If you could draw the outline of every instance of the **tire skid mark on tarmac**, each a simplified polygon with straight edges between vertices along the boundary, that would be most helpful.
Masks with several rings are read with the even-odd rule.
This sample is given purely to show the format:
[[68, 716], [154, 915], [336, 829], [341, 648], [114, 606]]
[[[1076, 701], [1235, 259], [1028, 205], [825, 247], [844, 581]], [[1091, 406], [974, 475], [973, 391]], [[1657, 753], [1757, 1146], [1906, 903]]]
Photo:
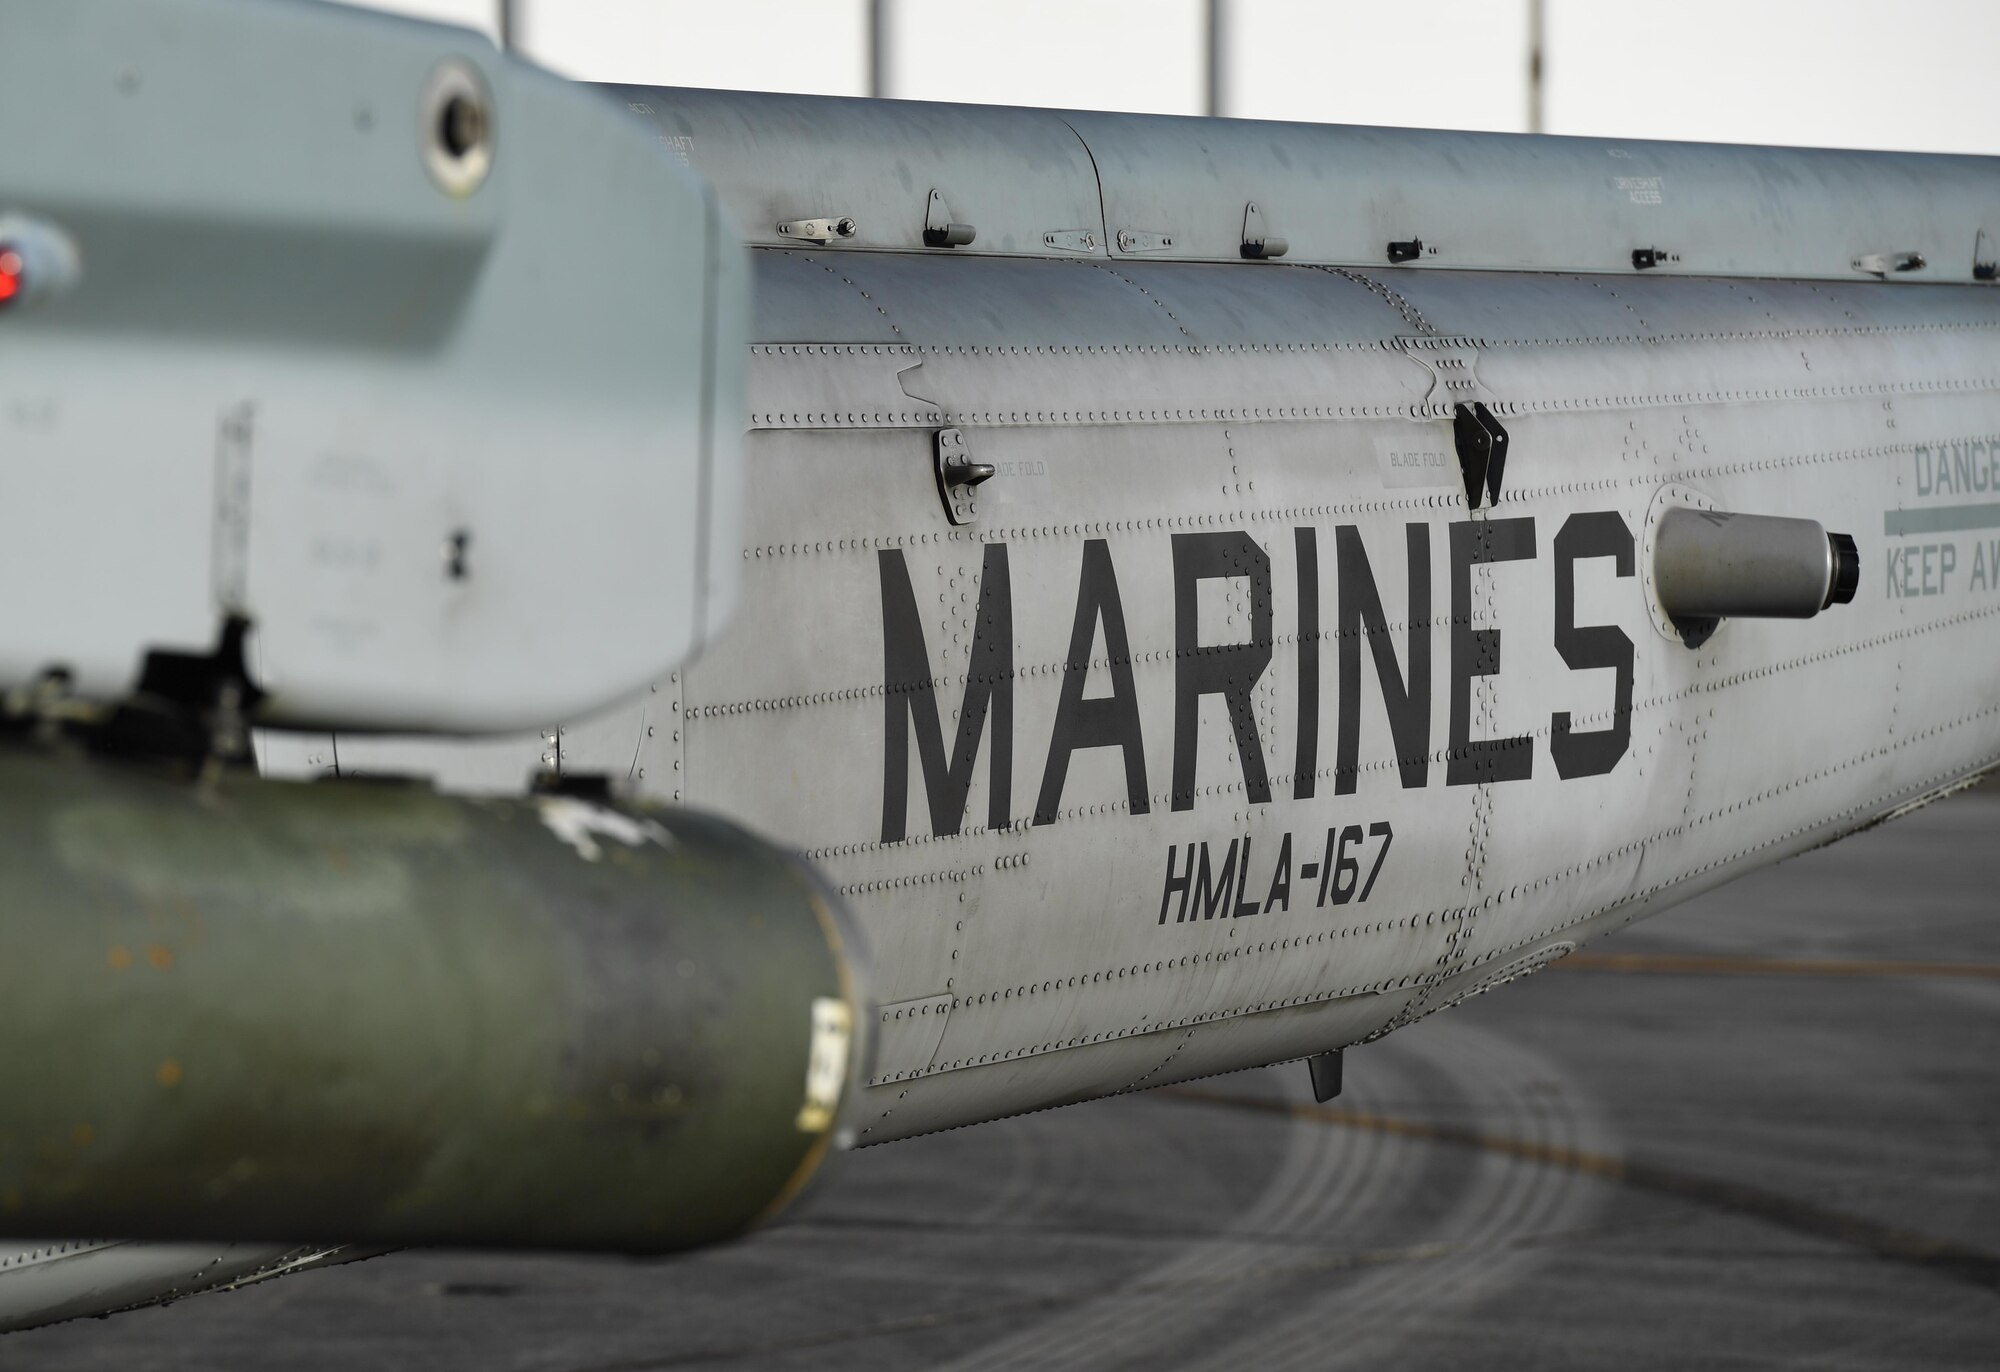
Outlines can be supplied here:
[[1787, 1193], [1625, 1156], [1548, 1144], [1541, 1140], [1504, 1135], [1464, 1126], [1289, 1103], [1201, 1089], [1175, 1089], [1178, 1097], [1241, 1109], [1277, 1111], [1334, 1125], [1453, 1144], [1520, 1159], [1550, 1169], [1601, 1178], [1627, 1187], [1765, 1221], [1795, 1232], [1861, 1249], [1878, 1258], [1914, 1265], [1985, 1290], [2000, 1291], [2000, 1254], [1880, 1221]]
[[[1323, 1367], [1383, 1361], [1427, 1317], [1486, 1298], [1527, 1278], [1546, 1253], [1568, 1241], [1601, 1236], [1579, 1207], [1597, 1212], [1607, 1187], [1624, 1186], [1843, 1242], [1993, 1291], [2000, 1266], [1994, 1254], [1847, 1214], [1823, 1186], [1785, 1195], [1622, 1156], [1621, 1140], [1605, 1138], [1588, 1100], [1545, 1060], [1506, 1037], [1451, 1018], [1433, 1019], [1374, 1047], [1346, 1108], [1313, 1106], [1286, 1096], [1291, 1081], [1266, 1072], [1159, 1091], [1165, 1099], [1263, 1114], [1287, 1120], [1281, 1156], [1255, 1203], [1225, 1230], [1202, 1237], [1140, 1275], [935, 1310], [808, 1335], [755, 1340], [655, 1359], [601, 1364], [579, 1372], [630, 1372], [766, 1358], [984, 1322], [1004, 1328], [1000, 1340], [964, 1357], [952, 1367], [1152, 1365], [1206, 1359], [1214, 1366]], [[1025, 1206], [1009, 1218], [1057, 1214], [1077, 1192], [1071, 1158], [1076, 1142], [1050, 1134], [1023, 1151], [1063, 1180], [1063, 1203], [1008, 1187]], [[1462, 1197], [1448, 1212], [1411, 1235], [1412, 1187], [1435, 1181], [1456, 1151]], [[1043, 1170], [1018, 1154], [1009, 1158], [1009, 1178]], [[1387, 1234], [1405, 1241], [1368, 1245], [1367, 1237]], [[1643, 1228], [1672, 1222], [1671, 1213], [1648, 1219]]]
[[1040, 1368], [1101, 1367], [1139, 1349], [1174, 1342], [1211, 1322], [1242, 1294], [1216, 1278], [1270, 1266], [1269, 1239], [1238, 1237], [1237, 1228], [1256, 1234], [1306, 1238], [1323, 1229], [1359, 1198], [1387, 1188], [1373, 1185], [1393, 1148], [1349, 1130], [1347, 1138], [1314, 1140], [1309, 1130], [1291, 1129], [1285, 1132], [1284, 1151], [1254, 1203], [1229, 1229], [1184, 1246], [1178, 1253], [1127, 1281], [1109, 1285], [1057, 1310], [1051, 1317], [947, 1364], [952, 1372], [1031, 1366]]
[[[1355, 1264], [1359, 1277], [1326, 1290], [1323, 1277], [1269, 1259], [1232, 1229], [1188, 1248], [1130, 1283], [1087, 1300], [949, 1365], [956, 1372], [1005, 1367], [1094, 1368], [1188, 1356], [1196, 1346], [1227, 1337], [1246, 1306], [1266, 1303], [1281, 1291], [1311, 1315], [1261, 1323], [1257, 1335], [1228, 1345], [1226, 1366], [1326, 1365], [1325, 1319], [1393, 1319], [1417, 1305], [1434, 1308], [1443, 1290], [1482, 1290], [1497, 1280], [1492, 1255], [1527, 1234], [1578, 1221], [1593, 1187], [1512, 1158], [1482, 1158], [1459, 1183], [1461, 1199], [1423, 1233], [1429, 1264], [1420, 1283], [1381, 1264]], [[1287, 1134], [1285, 1156], [1239, 1227], [1347, 1249], [1359, 1235], [1397, 1234], [1440, 1163], [1431, 1150], [1405, 1147], [1377, 1131], [1379, 1146], [1328, 1149], [1293, 1133]], [[1478, 1115], [1525, 1119], [1527, 1134], [1555, 1147], [1576, 1145], [1581, 1127], [1570, 1106], [1575, 1090], [1551, 1098], [1544, 1085], [1560, 1075], [1550, 1062], [1488, 1031], [1449, 1021], [1434, 1025], [1370, 1056], [1369, 1091], [1445, 1099]], [[1270, 1275], [1263, 1282], [1217, 1281], [1217, 1275], [1261, 1267]], [[1264, 1093], [1259, 1108], [1286, 1114], [1284, 1098]]]
[[[1518, 1276], [1523, 1263], [1496, 1264], [1497, 1255], [1538, 1249], [1587, 1230], [1543, 1226], [1544, 1217], [1575, 1208], [1576, 1178], [1503, 1156], [1483, 1157], [1461, 1181], [1463, 1197], [1440, 1222], [1458, 1235], [1370, 1245], [1356, 1237], [1407, 1232], [1407, 1216], [1441, 1166], [1436, 1149], [1411, 1149], [1386, 1129], [1325, 1129], [1325, 1121], [1303, 1115], [1286, 1131], [1284, 1153], [1252, 1206], [1225, 1232], [1205, 1235], [1139, 1276], [894, 1318], [816, 1334], [755, 1340], [661, 1357], [594, 1364], [571, 1372], [635, 1372], [761, 1359], [965, 1324], [1045, 1317], [948, 1365], [957, 1372], [993, 1367], [1097, 1367], [1186, 1357], [1228, 1330], [1230, 1320], [1279, 1293], [1312, 1301], [1312, 1318], [1286, 1322], [1271, 1335], [1272, 1353], [1315, 1367], [1327, 1366], [1326, 1320], [1387, 1317], [1409, 1305], [1404, 1292], [1419, 1293], [1419, 1306], [1434, 1310], [1443, 1291], [1485, 1294], [1496, 1266]], [[1526, 1118], [1522, 1136], [1574, 1148], [1580, 1127], [1568, 1099], [1547, 1096], [1551, 1067], [1487, 1031], [1436, 1019], [1425, 1029], [1387, 1041], [1372, 1056], [1365, 1097], [1452, 1102], [1478, 1117]], [[1289, 1115], [1288, 1102], [1276, 1094], [1243, 1097], [1261, 1112]], [[1179, 1088], [1162, 1094], [1233, 1104], [1238, 1098]], [[1232, 1344], [1223, 1365], [1242, 1365]], [[1032, 1209], [1048, 1214], [1047, 1195]], [[1279, 1082], [1267, 1072], [1249, 1080]]]
[[[1483, 1156], [1463, 1182], [1462, 1199], [1427, 1225], [1427, 1235], [1447, 1248], [1413, 1280], [1410, 1273], [1380, 1267], [1334, 1286], [1301, 1284], [1288, 1297], [1283, 1316], [1241, 1325], [1245, 1332], [1215, 1351], [1205, 1366], [1222, 1370], [1250, 1366], [1268, 1369], [1374, 1366], [1393, 1356], [1408, 1332], [1428, 1325], [1442, 1309], [1468, 1305], [1527, 1278], [1547, 1251], [1526, 1241], [1553, 1232], [1574, 1231], [1595, 1221], [1606, 1197], [1603, 1187], [1504, 1155]], [[1443, 1099], [1481, 1119], [1513, 1119], [1524, 1136], [1554, 1148], [1605, 1147], [1615, 1142], [1581, 1089], [1545, 1057], [1501, 1035], [1469, 1023], [1437, 1021], [1370, 1056], [1370, 1081], [1394, 1082], [1417, 1075], [1399, 1056], [1429, 1067], [1444, 1085]], [[1416, 1175], [1451, 1161], [1424, 1147], [1409, 1163]], [[1329, 1331], [1341, 1331], [1338, 1346], [1329, 1346]], [[1405, 1213], [1391, 1213], [1388, 1220], [1408, 1222]]]
[[[1391, 1248], [1334, 1252], [1261, 1264], [1238, 1272], [1143, 1285], [1120, 1282], [898, 1317], [846, 1328], [696, 1349], [681, 1353], [581, 1364], [563, 1363], [564, 1372], [659, 1372], [663, 1369], [738, 1362], [1040, 1312], [1064, 1310], [1105, 1297], [1123, 1294], [1184, 1293], [1220, 1284], [1256, 1283], [1277, 1279], [1427, 1263], [1456, 1254], [1464, 1245], [1431, 1241]], [[1526, 1246], [1574, 1237], [1592, 1237], [1592, 1233], [1524, 1235], [1514, 1243]]]

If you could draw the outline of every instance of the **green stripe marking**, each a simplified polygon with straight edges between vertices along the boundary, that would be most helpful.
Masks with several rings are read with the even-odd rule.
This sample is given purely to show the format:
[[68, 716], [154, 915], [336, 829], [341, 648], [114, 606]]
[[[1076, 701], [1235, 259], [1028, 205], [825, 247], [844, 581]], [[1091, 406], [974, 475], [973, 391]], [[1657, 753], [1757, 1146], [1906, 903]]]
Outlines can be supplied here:
[[1884, 520], [1885, 535], [1894, 536], [1979, 530], [2000, 528], [2000, 502], [1885, 511]]

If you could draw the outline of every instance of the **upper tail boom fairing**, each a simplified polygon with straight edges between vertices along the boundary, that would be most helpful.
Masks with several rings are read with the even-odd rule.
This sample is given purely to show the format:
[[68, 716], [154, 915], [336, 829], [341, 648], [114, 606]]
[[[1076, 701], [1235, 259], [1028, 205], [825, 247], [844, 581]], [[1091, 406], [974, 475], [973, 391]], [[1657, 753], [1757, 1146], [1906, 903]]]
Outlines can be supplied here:
[[[1661, 277], [1963, 283], [2000, 278], [2000, 223], [1991, 158], [1302, 124], [608, 85], [601, 88], [676, 157], [708, 178], [752, 247], [1168, 263], [1200, 262], [1370, 269], [1390, 266]], [[814, 237], [798, 227], [823, 221], [848, 230]]]

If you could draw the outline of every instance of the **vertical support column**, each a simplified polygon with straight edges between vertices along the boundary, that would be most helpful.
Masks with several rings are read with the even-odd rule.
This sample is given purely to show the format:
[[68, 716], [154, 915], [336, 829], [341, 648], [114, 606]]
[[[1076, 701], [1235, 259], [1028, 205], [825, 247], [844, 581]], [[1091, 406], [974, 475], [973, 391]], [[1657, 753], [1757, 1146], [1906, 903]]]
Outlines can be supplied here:
[[891, 94], [890, 64], [893, 56], [892, 0], [868, 0], [868, 53], [867, 88], [871, 98], [889, 98]]
[[1206, 15], [1204, 113], [1210, 117], [1223, 117], [1231, 112], [1227, 82], [1230, 53], [1229, 36], [1230, 25], [1229, 0], [1205, 0]]
[[1539, 134], [1545, 131], [1544, 108], [1543, 102], [1545, 65], [1545, 0], [1528, 0], [1527, 105], [1527, 132]]

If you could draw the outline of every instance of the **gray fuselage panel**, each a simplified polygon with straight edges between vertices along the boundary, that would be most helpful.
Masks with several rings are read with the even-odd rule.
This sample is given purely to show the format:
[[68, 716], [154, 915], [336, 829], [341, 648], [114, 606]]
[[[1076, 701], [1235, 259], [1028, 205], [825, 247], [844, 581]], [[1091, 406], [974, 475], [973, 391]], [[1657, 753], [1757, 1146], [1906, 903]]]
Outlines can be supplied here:
[[[2000, 476], [2000, 295], [1990, 288], [1030, 259], [756, 250], [757, 332], [750, 350], [742, 611], [703, 658], [624, 709], [526, 741], [453, 745], [339, 739], [346, 766], [434, 764], [445, 783], [513, 788], [533, 769], [609, 770], [645, 792], [722, 812], [798, 847], [842, 889], [866, 929], [883, 1004], [866, 1142], [1323, 1050], [1367, 1037], [1542, 965], [1585, 940], [1746, 870], [1855, 830], [2000, 758], [2000, 528], [1987, 529]], [[1661, 613], [1649, 585], [1650, 530], [1672, 505], [1813, 518], [1859, 540], [1864, 578], [1855, 602], [1809, 621], [1734, 621], [1691, 649]], [[1484, 402], [1512, 436], [1500, 502], [1469, 512], [1453, 443], [1453, 405]], [[933, 469], [940, 429], [994, 468], [966, 525], [948, 522]]]

